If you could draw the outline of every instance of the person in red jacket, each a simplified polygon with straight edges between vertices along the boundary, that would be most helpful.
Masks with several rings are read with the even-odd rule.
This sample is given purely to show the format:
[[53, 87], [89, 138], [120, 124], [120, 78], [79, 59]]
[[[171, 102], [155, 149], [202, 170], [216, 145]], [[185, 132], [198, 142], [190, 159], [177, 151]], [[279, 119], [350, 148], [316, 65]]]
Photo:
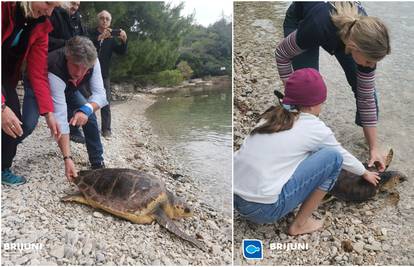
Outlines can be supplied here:
[[59, 2], [2, 2], [2, 61], [1, 65], [2, 77], [1, 125], [2, 129], [2, 184], [15, 185], [26, 183], [26, 178], [14, 174], [10, 169], [17, 150], [17, 146], [23, 133], [21, 120], [20, 105], [16, 89], [17, 84], [21, 77], [23, 62], [25, 62], [29, 80], [33, 86], [33, 90], [36, 97], [40, 115], [44, 116], [53, 136], [57, 139], [60, 137], [60, 131], [53, 114], [53, 104], [50, 91], [47, 74], [48, 33], [53, 29], [47, 17], [50, 16], [54, 8], [60, 5]]

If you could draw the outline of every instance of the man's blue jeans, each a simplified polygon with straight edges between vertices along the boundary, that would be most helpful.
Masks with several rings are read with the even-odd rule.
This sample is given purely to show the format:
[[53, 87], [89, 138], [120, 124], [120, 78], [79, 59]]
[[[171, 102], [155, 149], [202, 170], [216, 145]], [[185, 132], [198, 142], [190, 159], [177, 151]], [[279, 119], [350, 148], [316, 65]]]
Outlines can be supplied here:
[[237, 195], [234, 195], [234, 208], [239, 212], [241, 216], [251, 221], [259, 224], [272, 223], [278, 220], [296, 208], [300, 203], [304, 202], [313, 191], [318, 188], [324, 191], [330, 191], [334, 185], [341, 169], [343, 159], [341, 154], [336, 149], [328, 148], [324, 148], [314, 153], [300, 163], [292, 176], [282, 189], [278, 199], [274, 204], [264, 204], [247, 201]]
[[[88, 121], [82, 128], [85, 135], [85, 139], [87, 151], [91, 165], [94, 166], [103, 164], [103, 148], [100, 137], [97, 119], [95, 113], [89, 116]], [[23, 105], [23, 128], [24, 132], [22, 140], [31, 134], [35, 128], [38, 122], [39, 116], [38, 106], [32, 89], [27, 79], [24, 79], [24, 85], [25, 91]], [[66, 90], [65, 92], [68, 109], [68, 114], [72, 114], [76, 110], [87, 102], [84, 96], [78, 91]]]

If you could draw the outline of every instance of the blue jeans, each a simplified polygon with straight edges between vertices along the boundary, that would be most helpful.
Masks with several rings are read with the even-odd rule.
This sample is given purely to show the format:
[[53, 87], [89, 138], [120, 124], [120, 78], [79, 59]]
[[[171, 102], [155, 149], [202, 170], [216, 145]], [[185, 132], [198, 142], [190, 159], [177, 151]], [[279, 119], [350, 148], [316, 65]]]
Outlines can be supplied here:
[[[345, 54], [345, 51], [338, 49], [334, 55], [340, 64], [345, 74], [348, 84], [350, 85], [356, 100], [357, 86], [357, 79], [356, 77], [357, 65], [354, 60], [350, 54]], [[315, 47], [307, 50], [293, 58], [292, 63], [293, 69], [296, 70], [304, 68], [313, 68], [319, 71], [319, 47]], [[284, 33], [284, 37], [286, 37], [291, 33], [298, 29], [299, 24], [301, 19], [298, 16], [295, 9], [295, 3], [292, 3], [289, 7], [286, 13], [285, 19], [283, 25]], [[359, 110], [357, 109], [355, 118], [355, 122], [358, 126], [362, 126], [360, 118]], [[377, 115], [377, 119], [379, 110], [376, 90], [374, 96], [376, 105]]]
[[[103, 161], [103, 147], [101, 142], [97, 120], [95, 113], [89, 116], [88, 121], [82, 128], [84, 132], [87, 151], [91, 165], [100, 165]], [[25, 91], [23, 105], [23, 116], [22, 120], [24, 133], [21, 139], [22, 140], [31, 134], [37, 125], [39, 117], [39, 111], [35, 96], [28, 80], [25, 77], [24, 82], [24, 87]], [[66, 90], [65, 92], [68, 111], [68, 119], [71, 117], [74, 111], [87, 102], [86, 98], [78, 91], [72, 91]]]
[[278, 199], [275, 203], [269, 204], [258, 203], [247, 201], [237, 195], [234, 195], [234, 208], [239, 212], [241, 216], [255, 223], [261, 224], [268, 223], [272, 223], [278, 220], [296, 208], [300, 203], [304, 202], [313, 191], [318, 188], [327, 192], [332, 189], [341, 170], [342, 163], [343, 159], [341, 154], [336, 149], [328, 148], [324, 148], [314, 153], [300, 163], [290, 179], [283, 187]]

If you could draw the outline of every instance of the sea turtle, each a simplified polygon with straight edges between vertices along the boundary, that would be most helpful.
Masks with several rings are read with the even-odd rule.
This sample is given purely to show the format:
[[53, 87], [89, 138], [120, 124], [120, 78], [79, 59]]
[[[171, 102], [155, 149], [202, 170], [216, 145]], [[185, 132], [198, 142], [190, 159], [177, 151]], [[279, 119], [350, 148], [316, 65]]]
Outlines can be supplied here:
[[61, 201], [72, 201], [84, 204], [107, 211], [112, 214], [138, 224], [149, 224], [156, 220], [161, 225], [171, 232], [195, 245], [199, 248], [205, 251], [205, 247], [201, 242], [181, 231], [172, 220], [191, 216], [193, 211], [181, 200], [168, 191], [162, 181], [154, 176], [144, 172], [132, 169], [106, 168], [107, 169], [89, 170], [80, 171], [78, 176], [73, 180], [80, 192], [63, 197]]
[[[356, 175], [344, 170], [342, 170], [338, 177], [337, 181], [332, 189], [329, 194], [339, 199], [347, 201], [358, 202], [362, 202], [372, 198], [380, 191], [387, 191], [394, 194], [394, 195], [398, 196], [398, 193], [394, 192], [396, 184], [406, 179], [405, 175], [400, 172], [396, 171], [386, 171], [379, 173], [380, 179], [379, 184], [375, 186], [368, 182], [361, 176]], [[386, 158], [386, 170], [391, 163], [393, 156], [393, 151], [391, 148]], [[371, 171], [377, 171], [377, 167], [368, 167], [365, 163], [364, 165], [367, 169]], [[327, 202], [330, 200], [328, 199], [323, 202]]]

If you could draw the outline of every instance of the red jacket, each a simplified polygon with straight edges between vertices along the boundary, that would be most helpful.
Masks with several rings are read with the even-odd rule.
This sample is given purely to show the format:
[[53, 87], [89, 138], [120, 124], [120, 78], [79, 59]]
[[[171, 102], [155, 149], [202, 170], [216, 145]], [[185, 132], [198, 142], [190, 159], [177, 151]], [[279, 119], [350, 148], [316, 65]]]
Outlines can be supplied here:
[[[50, 91], [47, 68], [48, 42], [48, 33], [52, 31], [53, 27], [47, 18], [45, 22], [37, 24], [32, 30], [30, 34], [28, 46], [26, 51], [21, 61], [17, 63], [15, 75], [12, 79], [16, 87], [18, 81], [21, 77], [21, 68], [24, 60], [26, 60], [28, 77], [34, 92], [38, 105], [40, 115], [49, 112], [53, 112], [53, 104]], [[14, 29], [14, 16], [16, 8], [16, 2], [1, 2], [2, 14], [2, 45], [12, 33]], [[2, 103], [6, 102], [4, 96], [2, 96]], [[0, 66], [4, 68], [8, 66]]]

